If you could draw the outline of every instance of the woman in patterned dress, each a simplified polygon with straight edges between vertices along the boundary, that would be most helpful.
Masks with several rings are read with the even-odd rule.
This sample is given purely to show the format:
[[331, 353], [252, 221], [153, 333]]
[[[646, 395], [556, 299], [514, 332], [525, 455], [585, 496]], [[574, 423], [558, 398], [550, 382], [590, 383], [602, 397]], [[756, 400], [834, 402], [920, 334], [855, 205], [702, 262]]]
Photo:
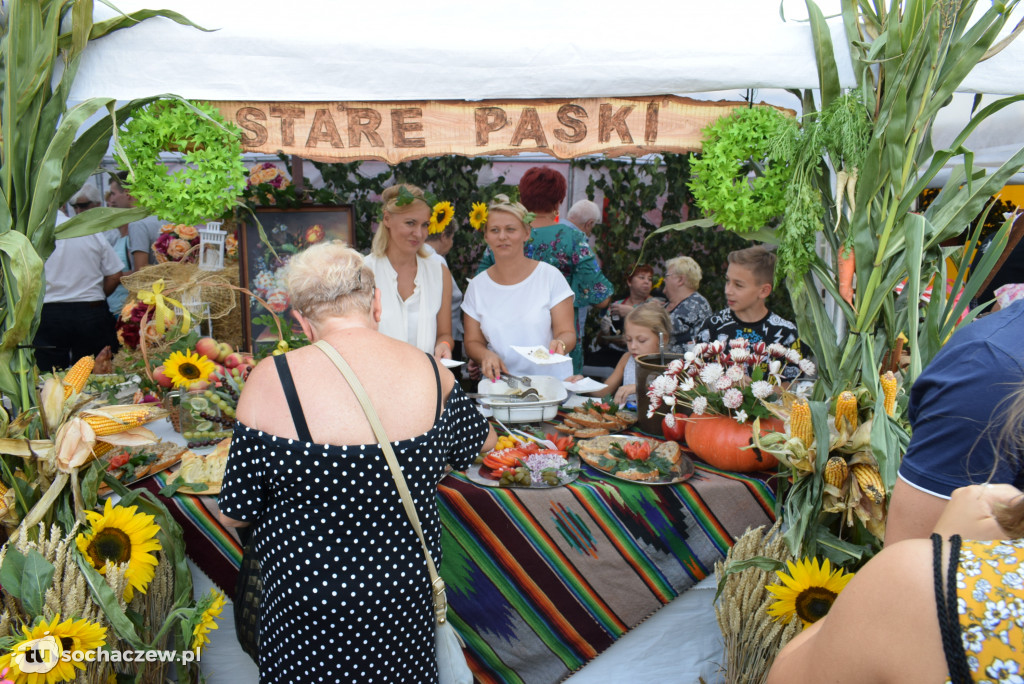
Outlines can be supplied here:
[[[325, 353], [313, 345], [263, 360], [250, 374], [237, 408], [237, 420], [219, 505], [226, 526], [252, 526], [263, 585], [259, 656], [261, 682], [436, 682], [435, 627], [427, 563], [382, 451], [353, 392]], [[495, 435], [448, 370], [439, 366], [430, 355], [376, 330], [381, 316], [380, 293], [360, 254], [340, 243], [328, 243], [311, 247], [291, 260], [286, 281], [296, 318], [311, 341], [324, 340], [342, 354], [364, 386], [392, 444], [411, 491], [433, 560], [441, 567], [441, 529], [435, 495], [446, 468], [466, 469], [480, 450], [496, 443]]]

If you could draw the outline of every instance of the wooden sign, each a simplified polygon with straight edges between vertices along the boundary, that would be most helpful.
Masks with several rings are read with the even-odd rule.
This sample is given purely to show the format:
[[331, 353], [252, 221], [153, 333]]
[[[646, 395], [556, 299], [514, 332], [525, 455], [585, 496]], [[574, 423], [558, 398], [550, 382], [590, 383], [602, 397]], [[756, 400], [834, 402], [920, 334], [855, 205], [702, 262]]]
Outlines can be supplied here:
[[589, 98], [561, 100], [350, 102], [212, 102], [228, 121], [234, 121], [243, 131], [243, 145], [246, 152], [283, 153], [326, 162], [378, 159], [393, 164], [407, 159], [454, 154], [469, 156], [542, 152], [564, 159], [593, 154], [638, 156], [655, 152], [679, 152], [700, 151], [701, 129], [736, 108], [748, 106], [745, 102], [708, 102], [673, 96], [626, 98]]

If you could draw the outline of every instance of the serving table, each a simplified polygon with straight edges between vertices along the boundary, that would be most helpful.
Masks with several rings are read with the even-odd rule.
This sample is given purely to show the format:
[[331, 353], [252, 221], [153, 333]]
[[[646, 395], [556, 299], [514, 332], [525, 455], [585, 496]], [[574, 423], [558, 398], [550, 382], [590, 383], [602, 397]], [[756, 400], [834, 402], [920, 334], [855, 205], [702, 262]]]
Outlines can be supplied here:
[[[490, 488], [478, 486], [459, 473], [452, 473], [439, 484], [438, 499], [442, 523], [443, 573], [448, 588], [449, 618], [466, 642], [466, 655], [480, 682], [554, 683], [565, 679], [672, 600], [708, 576], [736, 538], [748, 528], [772, 523], [774, 497], [764, 478], [723, 472], [698, 463], [694, 477], [675, 485], [650, 486], [619, 480], [585, 465], [577, 481], [563, 487], [539, 489]], [[184, 530], [187, 553], [197, 566], [230, 598], [242, 552], [235, 534], [219, 525], [214, 497], [179, 495], [163, 500]], [[165, 484], [162, 475], [138, 484], [156, 493]], [[210, 657], [217, 658], [215, 642]]]

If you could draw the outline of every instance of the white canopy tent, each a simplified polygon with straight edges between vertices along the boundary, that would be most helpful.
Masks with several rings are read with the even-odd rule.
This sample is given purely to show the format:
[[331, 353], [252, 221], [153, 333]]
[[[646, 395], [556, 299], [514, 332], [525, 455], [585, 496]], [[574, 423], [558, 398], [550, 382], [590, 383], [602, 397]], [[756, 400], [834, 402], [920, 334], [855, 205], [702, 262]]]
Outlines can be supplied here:
[[[159, 17], [92, 42], [85, 53], [69, 99], [74, 102], [101, 95], [127, 100], [166, 92], [201, 100], [340, 101], [460, 100], [597, 97], [678, 94], [709, 100], [736, 99], [748, 88], [762, 88], [756, 98], [798, 110], [799, 102], [782, 88], [815, 88], [818, 84], [809, 25], [803, 0], [783, 0], [782, 4], [763, 0], [654, 0], [633, 4], [599, 0], [583, 5], [532, 0], [514, 5], [473, 5], [393, 0], [385, 6], [329, 0], [308, 0], [288, 6], [266, 0], [174, 0], [155, 4], [146, 0], [125, 0], [117, 5], [126, 12], [159, 5], [171, 8], [212, 31], [206, 33]], [[995, 166], [1024, 144], [1024, 104], [1018, 103], [990, 118], [967, 141], [977, 166]], [[1024, 92], [1024, 40], [1017, 40], [1001, 53], [978, 66], [962, 85], [965, 92], [1015, 94]], [[972, 97], [960, 95], [935, 121], [934, 140], [937, 149], [949, 144], [968, 119]], [[841, 82], [852, 87], [854, 79], [840, 17], [829, 18]], [[113, 16], [113, 10], [97, 2], [96, 20]], [[838, 11], [838, 0], [823, 0], [825, 15]]]

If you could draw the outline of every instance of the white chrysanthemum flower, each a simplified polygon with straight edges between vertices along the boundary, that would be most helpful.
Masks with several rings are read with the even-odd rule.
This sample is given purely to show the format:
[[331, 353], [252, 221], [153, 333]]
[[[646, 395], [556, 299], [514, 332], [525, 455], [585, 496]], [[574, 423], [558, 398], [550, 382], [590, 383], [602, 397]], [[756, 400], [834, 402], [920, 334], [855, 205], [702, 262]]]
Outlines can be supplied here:
[[745, 348], [749, 345], [747, 338], [734, 338], [729, 341], [729, 346], [730, 350], [734, 349]]
[[678, 359], [674, 359], [668, 364], [667, 368], [667, 372], [671, 374], [679, 374], [683, 369], [684, 365], [682, 360]]
[[669, 378], [663, 375], [660, 375], [651, 382], [649, 394], [653, 393], [656, 396], [661, 397], [671, 392], [668, 388]]
[[734, 382], [727, 375], [723, 375], [714, 383], [713, 388], [719, 392], [723, 392], [729, 389], [733, 386]]
[[745, 423], [748, 417], [745, 411], [741, 409], [733, 414], [734, 419], [739, 423]]
[[678, 389], [684, 392], [688, 392], [692, 391], [695, 387], [695, 383], [692, 377], [685, 377], [679, 385]]
[[708, 345], [705, 343], [697, 343], [692, 350], [693, 358], [702, 357]]
[[675, 427], [676, 421], [675, 414], [670, 412], [664, 418], [665, 425], [670, 428]]
[[735, 363], [741, 364], [747, 361], [751, 355], [748, 349], [744, 347], [740, 348], [734, 348], [730, 350], [730, 356]]
[[707, 397], [699, 396], [693, 399], [692, 405], [693, 415], [702, 415], [705, 413], [708, 403]]
[[726, 372], [726, 376], [734, 383], [740, 382], [744, 378], [746, 374], [742, 366], [730, 366]]
[[676, 403], [676, 398], [674, 394], [669, 394], [664, 397], [664, 404], [669, 407], [674, 407]]
[[707, 352], [716, 355], [721, 354], [725, 348], [725, 344], [720, 340], [716, 340], [710, 343], [707, 348]]
[[814, 375], [816, 371], [816, 367], [814, 362], [808, 359], [801, 359], [798, 364], [800, 369], [803, 374], [810, 376]]
[[692, 351], [686, 351], [683, 356], [683, 360], [687, 365], [692, 363], [696, 357], [696, 354]]
[[700, 370], [700, 378], [707, 386], [713, 386], [723, 375], [724, 370], [720, 363], [710, 363]]
[[786, 358], [788, 350], [783, 345], [776, 343], [771, 343], [766, 349], [766, 353], [773, 358], [779, 359]]
[[765, 399], [771, 396], [774, 392], [774, 387], [768, 382], [763, 380], [759, 380], [752, 383], [751, 387], [751, 391], [754, 397], [758, 399]]
[[793, 349], [788, 349], [786, 353], [786, 358], [789, 363], [796, 364], [800, 362], [802, 358], [800, 354], [797, 350]]
[[722, 400], [725, 407], [731, 409], [737, 409], [743, 404], [743, 395], [740, 390], [733, 388], [726, 391], [723, 396]]
[[781, 382], [781, 375], [782, 365], [781, 361], [777, 360], [772, 360], [769, 365], [769, 374], [774, 377]]

